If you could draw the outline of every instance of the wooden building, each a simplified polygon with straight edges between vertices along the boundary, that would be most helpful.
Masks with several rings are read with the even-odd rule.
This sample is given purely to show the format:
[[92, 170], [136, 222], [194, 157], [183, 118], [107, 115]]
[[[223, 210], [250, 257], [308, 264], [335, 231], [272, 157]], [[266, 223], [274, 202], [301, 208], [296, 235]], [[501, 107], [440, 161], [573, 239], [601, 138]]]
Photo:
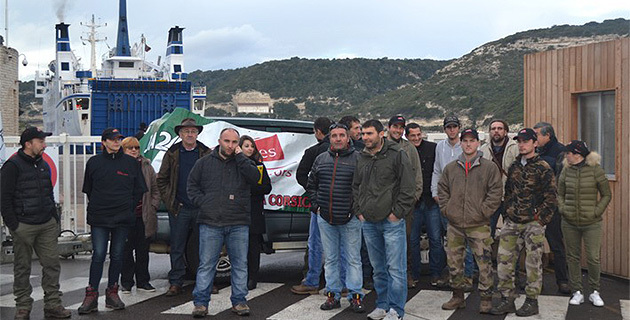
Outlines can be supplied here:
[[601, 256], [602, 272], [630, 279], [630, 113], [630, 38], [625, 37], [616, 40], [526, 55], [524, 59], [524, 122], [529, 128], [541, 120], [553, 124], [558, 139], [565, 144], [574, 139], [586, 140], [589, 147], [602, 155], [602, 165], [608, 177], [612, 193], [612, 200], [604, 216]]

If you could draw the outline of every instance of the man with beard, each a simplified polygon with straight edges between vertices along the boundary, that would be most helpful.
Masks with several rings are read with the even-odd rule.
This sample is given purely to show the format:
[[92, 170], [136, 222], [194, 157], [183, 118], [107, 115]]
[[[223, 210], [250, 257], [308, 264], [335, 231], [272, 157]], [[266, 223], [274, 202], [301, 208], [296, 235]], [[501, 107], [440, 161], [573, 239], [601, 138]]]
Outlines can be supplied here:
[[[503, 185], [505, 185], [507, 178], [507, 170], [518, 155], [518, 147], [515, 141], [508, 138], [509, 127], [506, 121], [499, 119], [495, 119], [490, 122], [489, 128], [490, 136], [490, 140], [480, 148], [483, 158], [493, 161], [497, 166], [501, 173]], [[503, 211], [503, 202], [492, 216], [490, 224], [492, 237], [494, 240], [498, 220]]]
[[345, 116], [340, 119], [338, 123], [345, 125], [348, 129], [348, 133], [352, 141], [353, 146], [355, 150], [360, 151], [364, 148], [364, 144], [361, 138], [361, 125], [359, 120], [354, 116], [348, 115], [350, 116]]
[[193, 317], [204, 317], [208, 312], [211, 289], [222, 247], [225, 243], [231, 264], [231, 294], [232, 311], [240, 316], [249, 315], [250, 311], [246, 300], [247, 290], [247, 256], [248, 250], [251, 201], [251, 186], [256, 185], [261, 178], [262, 173], [258, 169], [253, 160], [246, 157], [238, 145], [240, 136], [237, 130], [225, 127], [221, 132], [218, 140], [219, 144], [209, 155], [197, 161], [192, 169], [188, 178], [188, 195], [199, 211], [198, 215], [200, 264], [198, 269], [193, 297], [194, 309], [192, 313]]

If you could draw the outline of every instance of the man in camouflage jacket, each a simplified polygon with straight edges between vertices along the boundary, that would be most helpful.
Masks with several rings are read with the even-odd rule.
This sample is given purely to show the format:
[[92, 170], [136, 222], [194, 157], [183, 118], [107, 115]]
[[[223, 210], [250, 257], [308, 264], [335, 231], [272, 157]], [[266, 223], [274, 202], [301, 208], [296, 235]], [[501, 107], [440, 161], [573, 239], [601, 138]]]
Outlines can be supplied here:
[[[543, 278], [542, 269], [542, 258], [545, 235], [545, 227], [550, 221], [557, 207], [555, 178], [554, 173], [548, 163], [535, 153], [537, 142], [536, 133], [531, 128], [521, 129], [514, 139], [518, 141], [519, 150], [520, 154], [509, 168], [504, 197], [506, 209], [504, 215], [505, 224], [501, 231], [498, 253], [498, 288], [502, 295], [501, 302], [491, 310], [492, 314], [504, 314], [512, 312], [516, 312], [518, 316], [529, 316], [538, 314], [538, 307], [537, 298], [541, 291]], [[527, 274], [526, 301], [517, 312], [514, 303], [514, 270], [518, 257], [524, 245], [526, 252], [526, 270]]]

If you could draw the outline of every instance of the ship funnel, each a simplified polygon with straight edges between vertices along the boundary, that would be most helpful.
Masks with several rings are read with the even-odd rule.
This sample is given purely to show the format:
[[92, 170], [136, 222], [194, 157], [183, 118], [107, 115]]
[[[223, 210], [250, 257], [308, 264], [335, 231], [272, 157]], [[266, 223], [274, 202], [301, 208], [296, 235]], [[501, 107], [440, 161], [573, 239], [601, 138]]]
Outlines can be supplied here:
[[56, 51], [59, 52], [70, 52], [69, 29], [70, 24], [66, 24], [62, 22], [60, 23], [55, 25], [56, 33]]
[[127, 22], [126, 5], [126, 0], [120, 0], [119, 5], [119, 18], [117, 39], [116, 56], [130, 56], [131, 49], [129, 43], [129, 38]]

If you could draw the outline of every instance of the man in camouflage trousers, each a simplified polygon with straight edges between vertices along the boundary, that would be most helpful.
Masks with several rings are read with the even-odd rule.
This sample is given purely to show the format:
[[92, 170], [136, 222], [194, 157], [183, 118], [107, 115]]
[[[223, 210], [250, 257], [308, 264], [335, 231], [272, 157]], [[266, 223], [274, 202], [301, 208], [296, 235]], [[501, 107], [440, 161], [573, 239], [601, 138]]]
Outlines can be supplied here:
[[494, 280], [492, 273], [492, 267], [491, 246], [493, 241], [490, 230], [490, 221], [491, 217], [500, 205], [503, 188], [501, 174], [498, 168], [492, 161], [482, 158], [482, 153], [477, 150], [479, 146], [479, 139], [477, 131], [473, 129], [466, 129], [461, 134], [461, 141], [462, 153], [456, 160], [445, 166], [438, 184], [438, 191], [440, 210], [448, 219], [446, 252], [453, 294], [452, 298], [442, 305], [442, 309], [451, 310], [465, 307], [464, 290], [466, 283], [464, 276], [464, 262], [467, 244], [471, 248], [479, 269], [480, 313], [490, 313], [492, 306], [492, 291]]
[[[504, 215], [504, 225], [501, 231], [498, 253], [498, 288], [502, 296], [500, 303], [492, 308], [491, 313], [499, 315], [516, 312], [517, 316], [531, 316], [539, 313], [537, 298], [541, 291], [543, 278], [542, 261], [543, 247], [545, 236], [545, 225], [549, 223], [557, 207], [555, 178], [554, 173], [550, 166], [536, 153], [537, 139], [535, 131], [529, 128], [521, 129], [514, 139], [517, 140], [520, 154], [509, 168], [504, 197], [506, 209]], [[523, 246], [526, 250], [526, 271], [527, 275], [526, 298], [525, 303], [517, 311], [514, 304], [515, 273], [514, 269]]]

